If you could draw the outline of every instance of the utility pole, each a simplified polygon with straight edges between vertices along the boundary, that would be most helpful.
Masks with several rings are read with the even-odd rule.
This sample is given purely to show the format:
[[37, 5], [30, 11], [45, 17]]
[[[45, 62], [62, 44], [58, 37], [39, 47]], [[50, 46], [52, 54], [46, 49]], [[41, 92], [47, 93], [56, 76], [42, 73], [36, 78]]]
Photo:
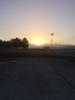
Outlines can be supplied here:
[[51, 50], [53, 50], [53, 39], [54, 33], [50, 33], [51, 37]]

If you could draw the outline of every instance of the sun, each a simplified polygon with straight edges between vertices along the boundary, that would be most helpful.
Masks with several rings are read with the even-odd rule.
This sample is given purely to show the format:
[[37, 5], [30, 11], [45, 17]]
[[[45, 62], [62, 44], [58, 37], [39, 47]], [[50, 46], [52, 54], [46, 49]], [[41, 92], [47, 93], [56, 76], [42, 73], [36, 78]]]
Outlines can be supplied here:
[[45, 40], [42, 38], [35, 38], [34, 40], [33, 38], [32, 44], [36, 45], [37, 46], [44, 45], [45, 44]]
[[37, 38], [34, 42], [34, 44], [38, 46], [43, 44], [43, 40], [39, 38]]

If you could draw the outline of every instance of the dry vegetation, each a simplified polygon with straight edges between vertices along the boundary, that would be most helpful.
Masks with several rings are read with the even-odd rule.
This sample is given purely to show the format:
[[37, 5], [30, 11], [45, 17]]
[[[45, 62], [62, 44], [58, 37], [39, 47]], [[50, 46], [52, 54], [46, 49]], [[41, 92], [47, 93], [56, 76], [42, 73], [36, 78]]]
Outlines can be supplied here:
[[0, 58], [5, 57], [36, 57], [34, 56], [41, 57], [39, 56], [46, 57], [52, 57], [65, 58], [75, 61], [75, 51], [59, 50], [54, 50], [52, 51], [48, 49], [49, 50], [45, 49], [31, 49], [17, 48], [1, 48], [0, 51]]

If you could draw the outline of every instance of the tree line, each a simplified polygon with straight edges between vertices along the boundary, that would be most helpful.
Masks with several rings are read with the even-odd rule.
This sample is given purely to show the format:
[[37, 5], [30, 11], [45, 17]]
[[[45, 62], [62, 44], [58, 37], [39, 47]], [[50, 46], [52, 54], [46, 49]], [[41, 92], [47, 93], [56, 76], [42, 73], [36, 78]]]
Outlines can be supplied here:
[[16, 37], [17, 38], [12, 39], [8, 41], [6, 41], [0, 40], [0, 48], [16, 48], [17, 47], [28, 48], [29, 44], [29, 42], [25, 37], [22, 39], [20, 39]]

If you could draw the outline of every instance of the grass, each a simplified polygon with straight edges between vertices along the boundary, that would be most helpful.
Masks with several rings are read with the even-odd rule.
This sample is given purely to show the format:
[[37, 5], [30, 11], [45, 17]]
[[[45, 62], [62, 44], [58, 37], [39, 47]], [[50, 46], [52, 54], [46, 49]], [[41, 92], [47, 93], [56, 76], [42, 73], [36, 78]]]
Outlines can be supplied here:
[[75, 61], [75, 51], [72, 52], [72, 51], [69, 52], [65, 50], [64, 51], [62, 50], [54, 50], [52, 51], [48, 49], [30, 49], [16, 48], [0, 48], [0, 58], [4, 58], [11, 57], [11, 58], [14, 57], [49, 57], [53, 58], [51, 57], [62, 58], [66, 58], [70, 60]]

